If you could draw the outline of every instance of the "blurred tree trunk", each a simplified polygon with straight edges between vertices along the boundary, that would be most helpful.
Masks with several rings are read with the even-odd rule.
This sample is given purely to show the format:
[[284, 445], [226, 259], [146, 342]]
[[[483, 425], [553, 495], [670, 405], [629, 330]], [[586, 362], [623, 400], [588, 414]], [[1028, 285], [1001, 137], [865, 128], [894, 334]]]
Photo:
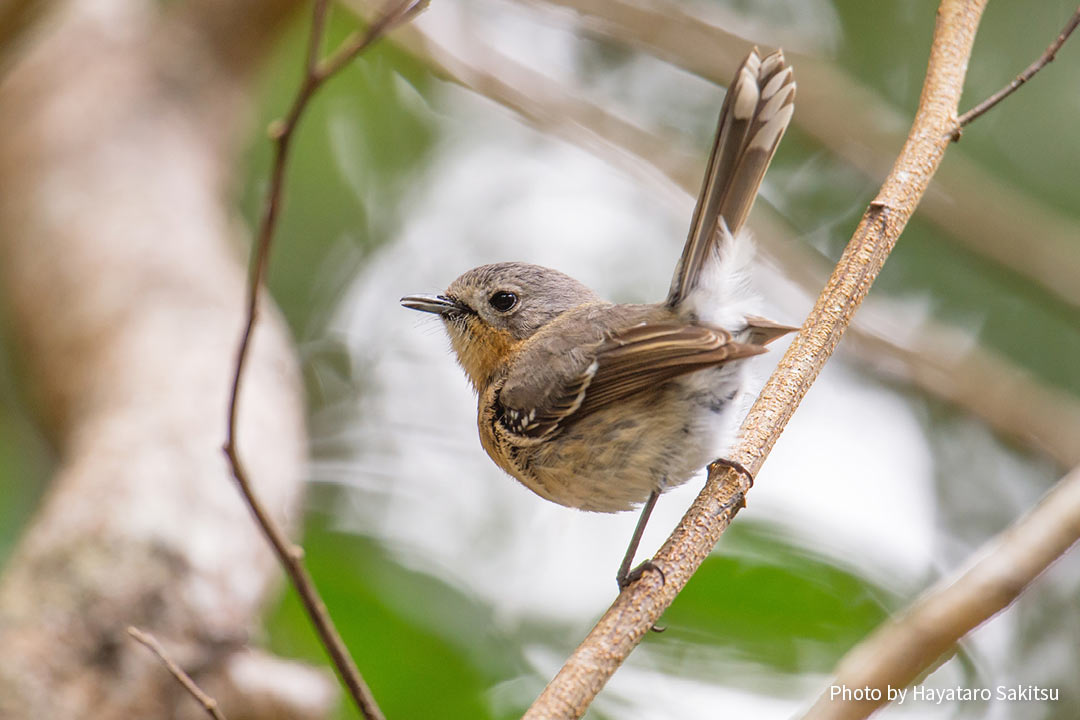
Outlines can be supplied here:
[[[245, 274], [242, 244], [228, 199], [253, 67], [271, 45], [295, 4], [292, 0], [196, 0], [182, 4], [132, 0], [79, 0], [54, 7], [0, 78], [0, 295], [33, 404], [59, 451], [61, 464], [48, 496], [0, 579], [0, 716], [6, 719], [195, 717], [203, 713], [144, 648], [126, 638], [128, 624], [151, 630], [233, 718], [319, 717], [332, 701], [333, 687], [323, 674], [262, 655], [244, 647], [279, 570], [234, 486], [223, 453], [227, 390], [241, 325]], [[240, 445], [258, 492], [283, 522], [297, 524], [305, 453], [301, 383], [286, 327], [266, 297], [241, 404]]]

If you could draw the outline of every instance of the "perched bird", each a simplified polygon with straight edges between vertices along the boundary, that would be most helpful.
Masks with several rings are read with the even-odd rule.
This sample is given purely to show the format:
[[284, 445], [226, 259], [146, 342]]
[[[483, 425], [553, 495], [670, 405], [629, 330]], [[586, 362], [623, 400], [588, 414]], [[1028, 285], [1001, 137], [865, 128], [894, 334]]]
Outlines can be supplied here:
[[631, 573], [629, 568], [644, 526], [660, 492], [683, 483], [724, 450], [734, 427], [745, 375], [745, 358], [765, 352], [765, 345], [793, 329], [745, 314], [752, 299], [745, 274], [754, 251], [747, 233], [740, 233], [770, 161], [791, 118], [796, 85], [781, 50], [761, 59], [755, 48], [740, 65], [725, 97], [713, 146], [688, 237], [665, 301], [653, 305], [612, 304], [566, 274], [540, 266], [514, 262], [480, 266], [459, 276], [442, 295], [402, 297], [403, 306], [441, 316], [458, 359], [478, 395], [478, 422], [481, 444], [496, 464], [541, 497], [566, 506], [601, 512], [623, 511], [645, 502], [642, 515], [617, 577], [621, 588], [653, 566], [648, 561]]

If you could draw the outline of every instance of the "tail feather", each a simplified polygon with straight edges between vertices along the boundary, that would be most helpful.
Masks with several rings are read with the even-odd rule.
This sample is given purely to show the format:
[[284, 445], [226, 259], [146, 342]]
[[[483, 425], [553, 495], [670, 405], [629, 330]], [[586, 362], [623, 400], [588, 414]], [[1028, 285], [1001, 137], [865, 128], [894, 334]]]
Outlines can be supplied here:
[[[765, 173], [792, 115], [796, 87], [791, 69], [779, 50], [761, 60], [755, 47], [738, 69], [726, 96], [720, 113], [716, 135], [693, 217], [688, 238], [674, 276], [667, 302], [673, 308], [684, 300], [699, 282], [701, 270], [710, 253], [723, 238], [736, 235], [750, 211]], [[722, 222], [731, 235], [718, 231]]]
[[[744, 318], [746, 322], [745, 339], [750, 344], [764, 346], [792, 332], [799, 330], [799, 328], [780, 324], [759, 316], [749, 315]], [[741, 334], [736, 335], [741, 338]]]

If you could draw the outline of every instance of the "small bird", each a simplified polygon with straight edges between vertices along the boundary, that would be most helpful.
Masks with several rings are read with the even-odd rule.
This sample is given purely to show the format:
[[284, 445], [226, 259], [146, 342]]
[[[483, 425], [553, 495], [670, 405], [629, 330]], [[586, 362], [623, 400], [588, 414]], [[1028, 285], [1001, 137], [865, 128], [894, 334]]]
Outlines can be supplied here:
[[685, 481], [725, 450], [735, 425], [745, 380], [745, 359], [765, 352], [768, 343], [794, 329], [746, 314], [753, 299], [745, 275], [754, 251], [747, 233], [740, 233], [770, 162], [793, 113], [796, 86], [791, 68], [779, 50], [761, 59], [755, 47], [738, 68], [721, 108], [717, 131], [688, 236], [665, 301], [655, 304], [613, 304], [602, 299], [586, 286], [557, 270], [516, 262], [483, 265], [460, 275], [441, 296], [415, 295], [400, 299], [405, 307], [441, 316], [458, 359], [478, 395], [478, 426], [482, 446], [497, 465], [541, 497], [563, 505], [593, 511], [616, 513], [644, 503], [635, 533], [616, 577], [621, 589], [655, 566], [649, 561], [629, 570], [647, 520], [660, 493]]

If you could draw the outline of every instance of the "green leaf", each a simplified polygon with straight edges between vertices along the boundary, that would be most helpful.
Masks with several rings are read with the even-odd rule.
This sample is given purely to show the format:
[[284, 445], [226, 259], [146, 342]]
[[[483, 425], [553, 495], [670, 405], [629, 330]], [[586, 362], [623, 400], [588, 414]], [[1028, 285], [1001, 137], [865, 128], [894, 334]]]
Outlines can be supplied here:
[[[344, 640], [387, 717], [495, 718], [486, 694], [498, 683], [519, 678], [527, 669], [514, 639], [502, 636], [491, 621], [490, 608], [432, 576], [409, 570], [377, 543], [369, 539], [330, 530], [323, 516], [312, 516], [305, 540], [306, 562]], [[325, 665], [327, 660], [295, 593], [290, 590], [266, 622], [272, 650]], [[341, 717], [355, 717], [350, 703], [343, 695]]]
[[712, 645], [731, 657], [768, 666], [788, 673], [829, 671], [842, 654], [887, 617], [888, 592], [831, 559], [794, 545], [780, 530], [760, 523], [742, 522], [732, 527], [721, 542], [720, 552], [709, 557], [666, 614], [662, 623], [670, 627], [660, 638], [657, 650], [678, 653], [685, 651], [687, 643]]

